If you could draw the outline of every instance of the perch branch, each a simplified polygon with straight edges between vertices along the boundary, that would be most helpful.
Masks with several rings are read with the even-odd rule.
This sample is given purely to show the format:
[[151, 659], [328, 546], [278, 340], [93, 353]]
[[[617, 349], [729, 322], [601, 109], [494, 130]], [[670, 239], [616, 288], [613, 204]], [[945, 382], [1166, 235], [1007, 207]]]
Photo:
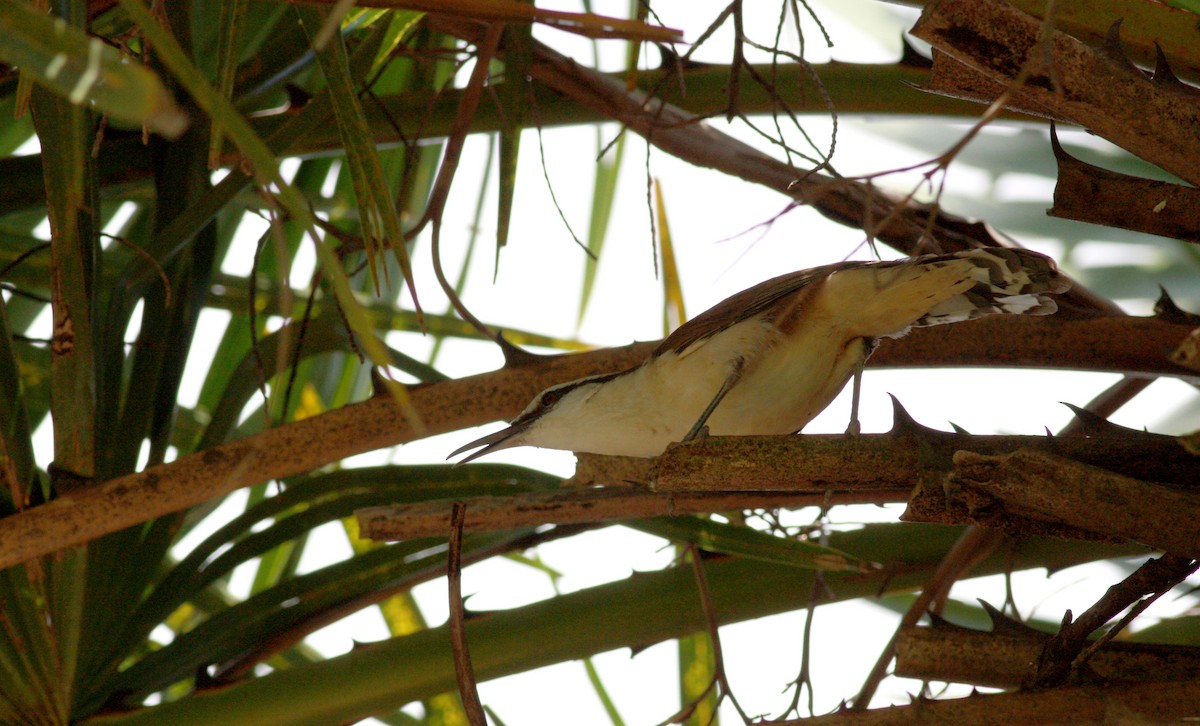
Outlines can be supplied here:
[[[712, 437], [700, 443], [674, 447], [655, 460], [580, 455], [579, 484], [641, 482], [652, 485], [652, 490], [633, 486], [575, 487], [552, 491], [467, 499], [470, 513], [464, 526], [470, 531], [500, 530], [542, 524], [574, 524], [632, 518], [755, 508], [811, 506], [830, 501], [841, 503], [870, 501], [879, 503], [903, 499], [918, 482], [941, 482], [952, 469], [955, 453], [968, 446], [978, 451], [1001, 452], [1034, 448], [1144, 478], [1191, 484], [1196, 462], [1173, 437], [1142, 434], [1133, 437], [1117, 430], [1095, 436], [1060, 439], [1034, 436], [971, 436], [924, 429], [903, 416], [890, 433], [853, 436], [825, 435], [770, 437]], [[358, 513], [362, 533], [373, 539], [401, 539], [442, 534], [449, 524], [450, 501], [436, 501], [362, 509]], [[1008, 528], [1027, 533], [1090, 537], [1077, 529], [1012, 517], [1002, 522]], [[940, 486], [930, 495], [944, 511], [946, 497]]]
[[[353, 404], [185, 456], [175, 461], [99, 484], [0, 520], [0, 569], [178, 511], [246, 486], [299, 474], [353, 455], [419, 439], [389, 396]], [[1150, 376], [1171, 375], [1199, 381], [1195, 372], [1166, 361], [1164, 352], [1174, 349], [1192, 328], [1148, 318], [1098, 317], [1083, 319], [1029, 318], [1007, 316], [924, 330], [884, 345], [871, 361], [885, 366], [976, 365], [1011, 365], [1109, 370]], [[619, 371], [640, 363], [656, 344], [643, 344], [540, 359], [535, 363], [409, 389], [410, 402], [426, 425], [425, 435], [444, 433], [515, 415], [538, 392], [551, 385], [589, 375]]]
[[[469, 532], [506, 530], [548, 524], [578, 524], [653, 517], [766, 508], [796, 508], [821, 505], [827, 501], [826, 491], [796, 492], [729, 492], [665, 494], [640, 489], [607, 487], [603, 488], [576, 488], [522, 494], [505, 497], [483, 496], [464, 500], [468, 506], [464, 528]], [[442, 535], [449, 525], [451, 501], [440, 500], [410, 504], [370, 507], [356, 511], [362, 537], [375, 540], [401, 540]], [[838, 504], [904, 501], [909, 492], [909, 487], [898, 487], [888, 490], [866, 489], [830, 494], [828, 502]]]

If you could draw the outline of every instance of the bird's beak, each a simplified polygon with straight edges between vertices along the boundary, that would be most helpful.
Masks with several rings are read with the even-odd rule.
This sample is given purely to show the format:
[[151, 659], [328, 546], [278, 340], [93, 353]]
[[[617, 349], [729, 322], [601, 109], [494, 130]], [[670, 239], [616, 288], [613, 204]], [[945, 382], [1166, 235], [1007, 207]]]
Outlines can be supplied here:
[[491, 452], [511, 447], [519, 443], [513, 439], [528, 427], [528, 422], [515, 422], [514, 424], [498, 431], [475, 440], [453, 451], [446, 459], [452, 458], [464, 452], [478, 447], [482, 448], [454, 464], [455, 467], [462, 465]]

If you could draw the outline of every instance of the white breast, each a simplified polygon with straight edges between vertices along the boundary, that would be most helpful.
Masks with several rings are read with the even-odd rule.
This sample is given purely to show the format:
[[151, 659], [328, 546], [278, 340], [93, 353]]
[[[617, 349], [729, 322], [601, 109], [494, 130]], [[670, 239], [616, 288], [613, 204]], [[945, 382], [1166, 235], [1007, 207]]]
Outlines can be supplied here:
[[690, 346], [680, 354], [668, 351], [625, 374], [581, 393], [579, 400], [565, 401], [531, 433], [526, 443], [554, 448], [626, 456], [655, 456], [687, 434], [736, 367], [739, 358], [746, 358], [743, 376], [707, 422], [712, 435], [778, 434], [796, 432], [831, 401], [862, 356], [862, 345], [845, 346], [827, 323], [807, 327], [785, 341], [777, 329], [759, 319], [744, 321]]
[[799, 430], [826, 407], [842, 388], [856, 367], [865, 359], [866, 347], [862, 339], [849, 337], [844, 328], [829, 320], [814, 315], [802, 328], [786, 338], [780, 336], [726, 397], [708, 422], [710, 432], [715, 435], [760, 435], [793, 433]]

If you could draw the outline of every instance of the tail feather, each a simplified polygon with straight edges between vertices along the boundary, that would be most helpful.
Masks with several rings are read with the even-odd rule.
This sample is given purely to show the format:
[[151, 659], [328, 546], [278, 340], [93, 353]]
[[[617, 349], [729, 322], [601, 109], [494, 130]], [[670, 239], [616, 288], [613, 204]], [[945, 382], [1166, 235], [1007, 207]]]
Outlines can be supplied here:
[[977, 282], [973, 287], [936, 305], [913, 323], [914, 327], [929, 326], [963, 321], [994, 314], [1048, 315], [1057, 311], [1057, 305], [1049, 295], [1065, 292], [1070, 286], [1050, 258], [1028, 250], [1007, 248], [981, 248], [944, 256], [930, 257], [930, 262], [952, 258], [968, 261], [973, 265], [972, 276]]

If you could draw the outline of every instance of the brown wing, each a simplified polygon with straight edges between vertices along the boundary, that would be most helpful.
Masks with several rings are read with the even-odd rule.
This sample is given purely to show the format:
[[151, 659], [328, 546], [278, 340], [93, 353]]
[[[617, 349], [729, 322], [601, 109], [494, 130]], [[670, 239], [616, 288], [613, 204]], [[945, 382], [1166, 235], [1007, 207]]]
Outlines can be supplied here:
[[[987, 248], [939, 255], [932, 254], [892, 261], [844, 262], [788, 273], [763, 282], [723, 301], [678, 328], [657, 347], [654, 356], [670, 351], [677, 353], [733, 324], [746, 320], [774, 306], [782, 299], [792, 295], [838, 271], [863, 267], [880, 268], [929, 263], [968, 258], [977, 265], [993, 271], [992, 280], [993, 294], [1010, 296], [1044, 292], [1056, 293], [1064, 291], [1069, 286], [1059, 274], [1052, 261], [1040, 254], [1021, 249]], [[1038, 294], [1037, 299], [1042, 307], [1024, 307], [1011, 311], [996, 303], [987, 308], [991, 312], [1022, 312], [1042, 314], [1054, 311], [1053, 302]], [[1027, 276], [1026, 289], [1014, 288], [1009, 273], [1021, 271]], [[921, 320], [918, 324], [927, 325], [950, 320]], [[779, 306], [777, 310], [784, 310], [788, 306]]]
[[662, 342], [652, 355], [656, 356], [667, 351], [680, 352], [696, 342], [704, 339], [735, 323], [748, 319], [771, 307], [778, 301], [826, 277], [836, 271], [880, 263], [866, 262], [844, 262], [793, 272], [770, 279], [726, 299], [678, 328]]

